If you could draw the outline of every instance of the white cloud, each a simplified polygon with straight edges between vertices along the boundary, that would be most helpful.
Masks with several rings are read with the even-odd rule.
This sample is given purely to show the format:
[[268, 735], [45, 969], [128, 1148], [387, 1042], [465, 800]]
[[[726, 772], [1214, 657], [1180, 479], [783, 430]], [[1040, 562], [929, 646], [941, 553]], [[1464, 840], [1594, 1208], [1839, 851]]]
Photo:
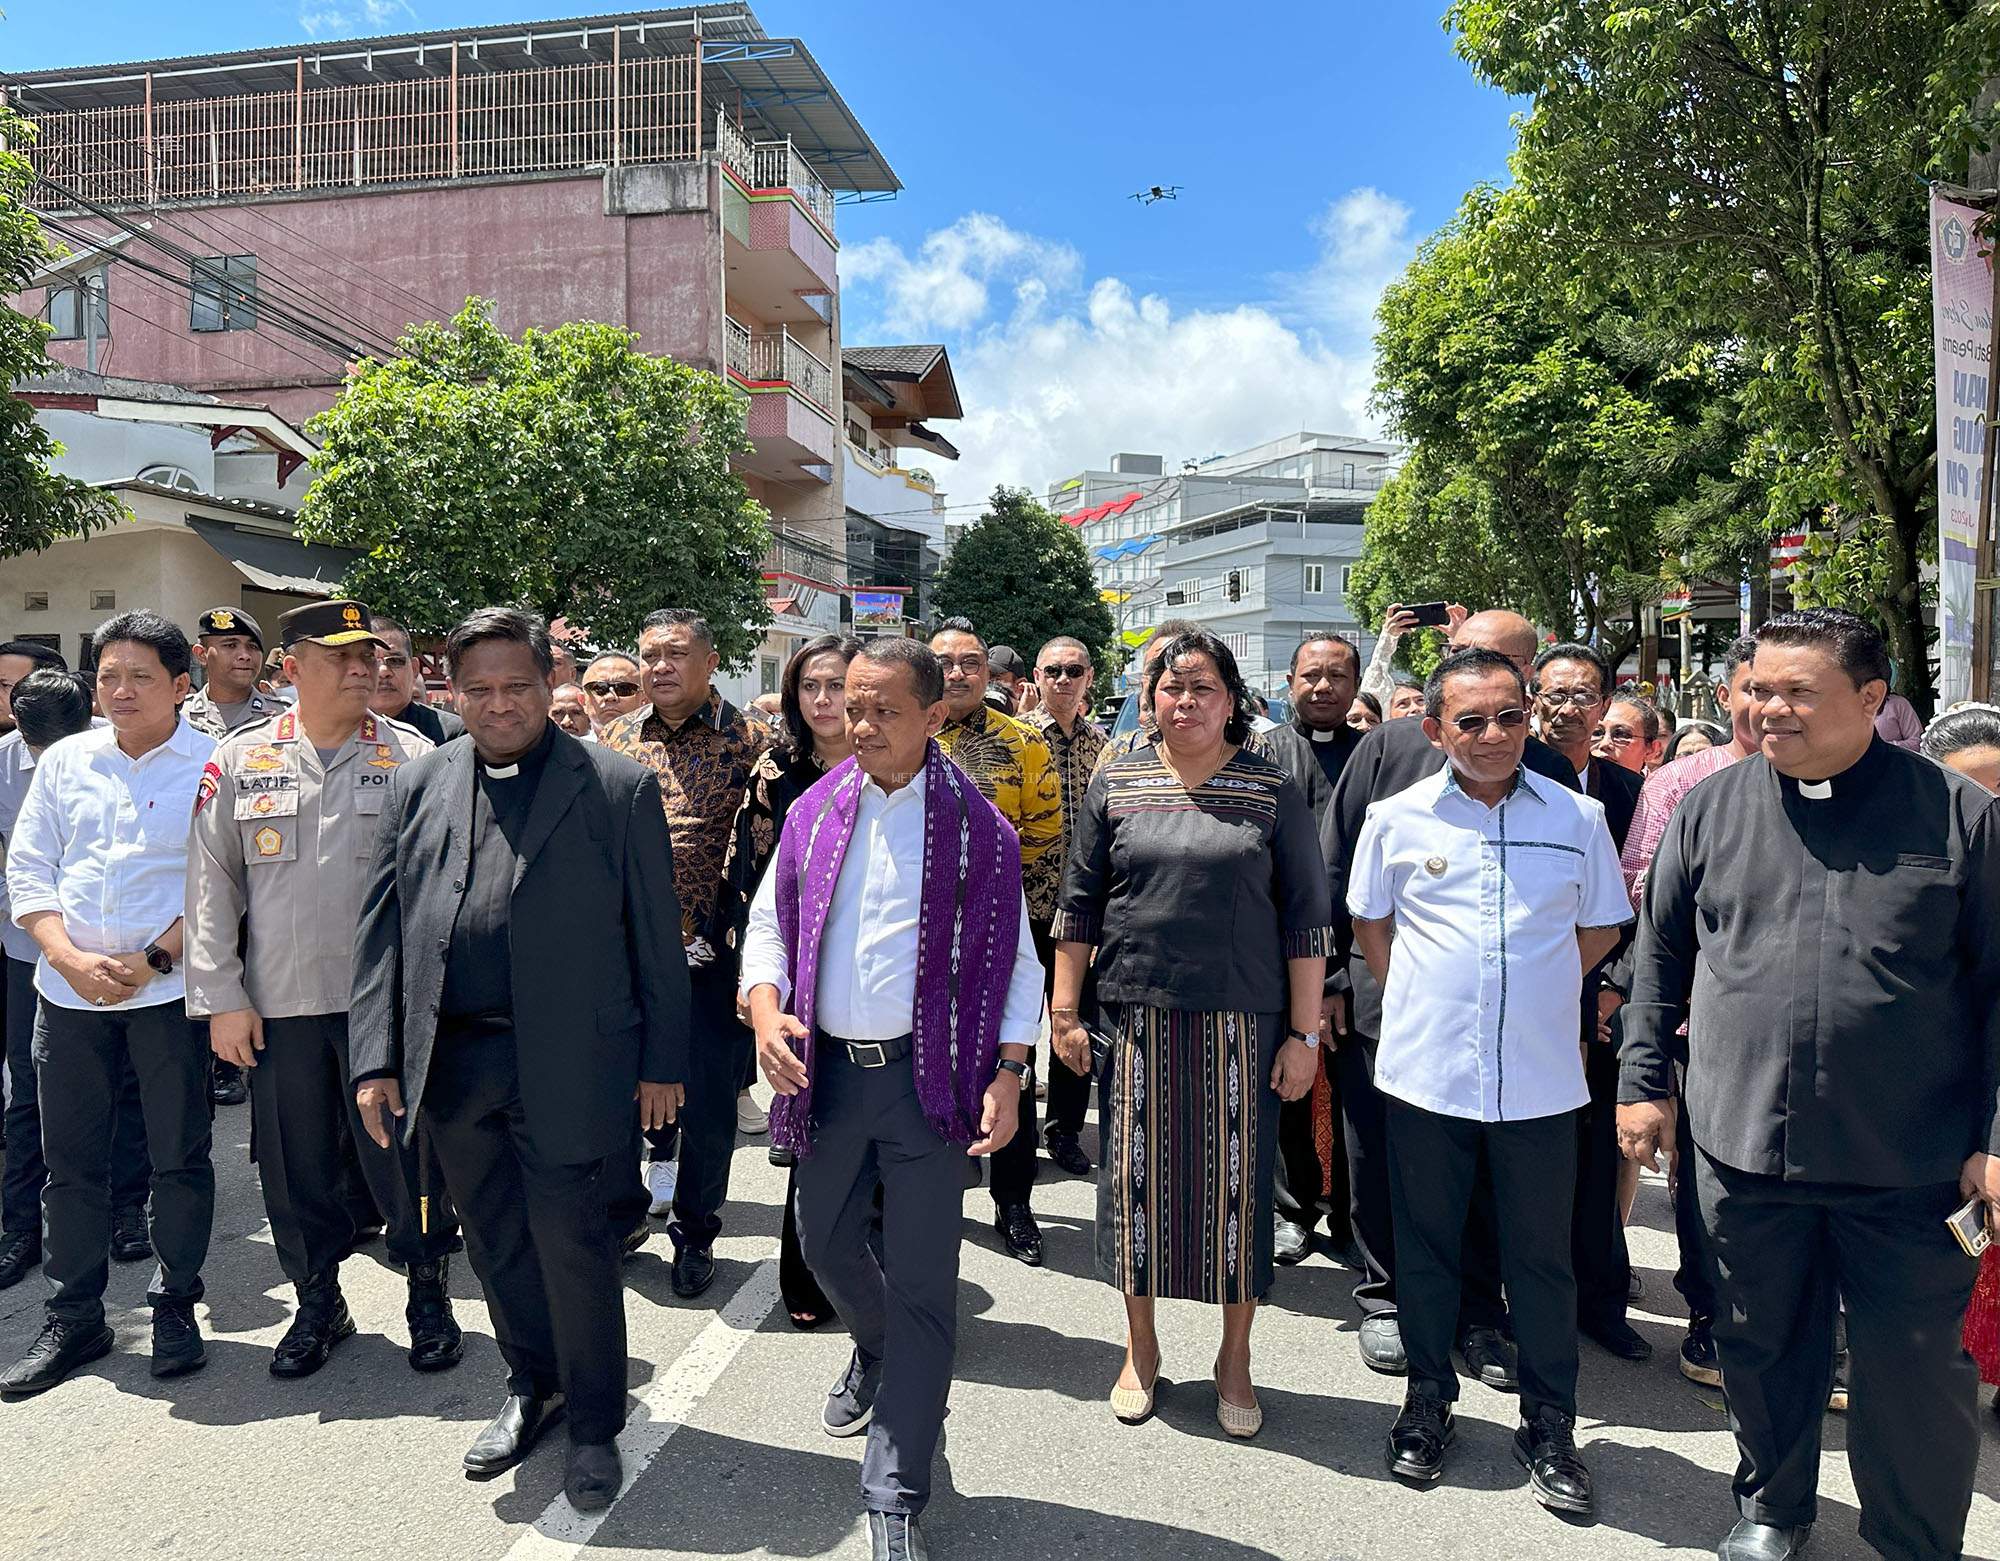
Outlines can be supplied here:
[[407, 0], [359, 0], [358, 6], [326, 5], [300, 10], [297, 21], [308, 37], [336, 36], [354, 33], [364, 26], [372, 31], [380, 31], [400, 23], [418, 21], [417, 14]]
[[1366, 405], [1373, 383], [1372, 314], [1382, 286], [1400, 271], [1414, 249], [1408, 207], [1370, 188], [1335, 199], [1310, 225], [1321, 250], [1308, 272], [1250, 280], [1271, 302], [1182, 310], [1111, 275], [1085, 281], [1083, 261], [1068, 245], [1024, 233], [991, 216], [974, 213], [928, 235], [912, 255], [888, 239], [874, 239], [843, 253], [848, 344], [943, 339], [949, 344], [967, 417], [944, 428], [964, 459], [932, 466], [954, 505], [979, 501], [1003, 480], [1042, 494], [1049, 482], [1098, 466], [1119, 450], [1163, 455], [1171, 472], [1185, 459], [1230, 452], [1299, 430], [1369, 434], [1376, 427]]

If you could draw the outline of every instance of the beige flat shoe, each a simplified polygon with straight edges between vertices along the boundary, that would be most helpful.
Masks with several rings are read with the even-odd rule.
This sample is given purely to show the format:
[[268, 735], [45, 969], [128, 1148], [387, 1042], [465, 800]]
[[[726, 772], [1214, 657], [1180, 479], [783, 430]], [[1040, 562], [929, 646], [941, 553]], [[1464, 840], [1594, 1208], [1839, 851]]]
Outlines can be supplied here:
[[1254, 1403], [1247, 1407], [1235, 1405], [1222, 1396], [1218, 1389], [1217, 1408], [1217, 1420], [1224, 1432], [1233, 1438], [1246, 1439], [1256, 1436], [1263, 1425], [1263, 1412], [1260, 1405]]
[[1136, 1425], [1150, 1417], [1154, 1411], [1159, 1375], [1157, 1367], [1153, 1380], [1143, 1388], [1130, 1389], [1115, 1385], [1109, 1396], [1109, 1402], [1115, 1417], [1124, 1424]]

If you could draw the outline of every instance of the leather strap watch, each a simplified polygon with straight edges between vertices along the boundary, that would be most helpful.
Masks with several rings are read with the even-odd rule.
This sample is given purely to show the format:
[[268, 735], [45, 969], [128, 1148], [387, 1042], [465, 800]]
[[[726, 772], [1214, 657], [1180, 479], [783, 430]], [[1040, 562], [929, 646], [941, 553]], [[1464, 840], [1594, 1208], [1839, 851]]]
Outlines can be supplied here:
[[148, 944], [143, 952], [147, 964], [159, 975], [169, 975], [175, 970], [175, 962], [173, 956], [156, 942]]
[[1013, 1074], [1021, 1088], [1025, 1091], [1028, 1086], [1029, 1067], [1026, 1063], [1013, 1059], [1001, 1059], [998, 1063], [998, 1070]]
[[1294, 1028], [1286, 1030], [1285, 1040], [1297, 1040], [1303, 1044], [1309, 1049], [1317, 1049], [1320, 1044], [1319, 1035], [1315, 1032], [1310, 1033]]

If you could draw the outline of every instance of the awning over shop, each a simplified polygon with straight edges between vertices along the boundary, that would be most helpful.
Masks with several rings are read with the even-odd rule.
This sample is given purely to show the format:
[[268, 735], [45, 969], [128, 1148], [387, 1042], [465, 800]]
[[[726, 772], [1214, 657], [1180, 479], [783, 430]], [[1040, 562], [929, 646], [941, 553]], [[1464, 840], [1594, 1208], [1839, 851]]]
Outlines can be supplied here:
[[266, 530], [250, 528], [190, 515], [185, 519], [189, 529], [229, 563], [251, 584], [265, 591], [322, 597], [334, 596], [339, 590], [342, 579], [359, 552], [320, 544], [310, 544]]

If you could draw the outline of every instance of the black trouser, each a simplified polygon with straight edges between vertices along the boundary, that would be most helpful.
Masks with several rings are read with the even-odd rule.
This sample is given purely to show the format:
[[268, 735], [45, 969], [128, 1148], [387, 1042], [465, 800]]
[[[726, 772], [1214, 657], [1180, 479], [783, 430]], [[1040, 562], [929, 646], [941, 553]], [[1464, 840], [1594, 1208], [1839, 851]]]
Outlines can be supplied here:
[[[1336, 1036], [1335, 1066], [1349, 1173], [1350, 1220], [1353, 1239], [1363, 1261], [1362, 1278], [1352, 1294], [1364, 1313], [1397, 1312], [1396, 1247], [1385, 1109], [1385, 1098], [1374, 1084], [1377, 1038], [1360, 1034], [1351, 1027], [1348, 1036]], [[1465, 1219], [1461, 1265], [1463, 1292], [1459, 1310], [1459, 1331], [1473, 1327], [1505, 1328], [1507, 1321], [1490, 1175], [1480, 1174], [1474, 1182], [1469, 1213]]]
[[529, 1129], [520, 1095], [514, 1033], [479, 1034], [443, 1027], [436, 1042], [421, 1108], [423, 1131], [438, 1160], [462, 1223], [466, 1246], [492, 1315], [495, 1339], [509, 1368], [509, 1393], [543, 1397], [559, 1389], [566, 1397], [570, 1440], [587, 1445], [612, 1441], [624, 1423], [627, 1350], [618, 1250], [606, 1219], [603, 1161], [566, 1161], [567, 1146], [538, 1144]]
[[[1281, 1102], [1278, 1115], [1278, 1139], [1272, 1197], [1277, 1218], [1312, 1231], [1323, 1216], [1331, 1217], [1331, 1204], [1323, 1189], [1323, 1173], [1314, 1132], [1314, 1094], [1311, 1089], [1296, 1101]], [[1320, 1048], [1315, 1050], [1315, 1066], [1324, 1067]]]
[[352, 1248], [356, 1232], [355, 1211], [346, 1182], [356, 1164], [367, 1189], [363, 1195], [386, 1222], [386, 1251], [403, 1265], [443, 1256], [449, 1238], [438, 1197], [433, 1197], [429, 1235], [423, 1233], [418, 1202], [421, 1190], [418, 1148], [407, 1142], [380, 1149], [360, 1125], [350, 1078], [346, 1014], [270, 1018], [263, 1021], [264, 1046], [249, 1074], [256, 1161], [280, 1266], [295, 1286], [335, 1269]]
[[[918, 1513], [930, 1498], [932, 1462], [952, 1380], [965, 1149], [939, 1138], [923, 1114], [909, 1057], [872, 1069], [854, 1065], [839, 1042], [823, 1035], [816, 1051], [813, 1152], [799, 1161], [796, 1188], [797, 1223], [805, 1257], [848, 1326], [862, 1355], [884, 1363], [860, 1474], [864, 1504], [871, 1510]], [[870, 1247], [878, 1186], [881, 1192], [881, 1256]]]
[[[0, 1234], [34, 1234], [39, 1241], [42, 1230], [42, 1190], [47, 1177], [34, 1060], [34, 1035], [39, 999], [34, 987], [35, 962], [6, 958], [5, 1062], [10, 1091], [4, 1119], [5, 1148], [4, 1175], [0, 1177]], [[119, 1094], [110, 1147], [111, 1202], [114, 1210], [145, 1204], [151, 1173], [137, 1079], [128, 1061]]]
[[1521, 1407], [1525, 1419], [1546, 1406], [1574, 1416], [1578, 1361], [1575, 1282], [1570, 1267], [1570, 1232], [1577, 1150], [1575, 1111], [1519, 1121], [1488, 1123], [1435, 1113], [1387, 1098], [1388, 1142], [1398, 1269], [1399, 1322], [1412, 1384], [1428, 1387], [1449, 1401], [1457, 1397], [1457, 1379], [1451, 1360], [1462, 1291], [1460, 1267], [1468, 1213], [1482, 1157], [1490, 1170], [1498, 1219], [1500, 1260], [1519, 1357]]
[[1615, 1112], [1619, 1077], [1618, 1044], [1619, 1018], [1613, 1015], [1613, 1040], [1605, 1044], [1595, 1039], [1595, 996], [1586, 996], [1591, 1039], [1587, 1042], [1585, 1075], [1591, 1101], [1577, 1115], [1578, 1152], [1572, 1230], [1572, 1260], [1576, 1286], [1579, 1325], [1588, 1330], [1604, 1330], [1624, 1323], [1629, 1305], [1631, 1266], [1618, 1193], [1623, 1158], [1617, 1144]]
[[1687, 1304], [1691, 1317], [1714, 1319], [1717, 1309], [1715, 1279], [1699, 1201], [1700, 1156], [1687, 1133], [1687, 1113], [1684, 1100], [1679, 1099], [1677, 1086], [1676, 1108], [1680, 1134], [1672, 1197], [1679, 1260], [1673, 1283]]
[[1714, 1329], [1740, 1461], [1733, 1487], [1741, 1514], [1760, 1523], [1790, 1527], [1815, 1520], [1823, 1416], [1832, 1382], [1836, 1306], [1844, 1299], [1853, 1396], [1847, 1434], [1848, 1464], [1860, 1499], [1862, 1540], [1897, 1560], [1959, 1556], [1980, 1447], [1977, 1368], [1961, 1346], [1961, 1326], [1977, 1270], [1942, 1226], [1961, 1199], [1956, 1182], [1890, 1189], [1798, 1181], [1746, 1172], [1687, 1148], [1700, 1162], [1699, 1196], [1722, 1301]]
[[[1093, 1093], [1090, 1073], [1077, 1074], [1057, 1057], [1051, 1040], [1044, 1115], [1048, 1134], [1063, 1133], [1075, 1139], [1082, 1131]], [[1056, 945], [1047, 928], [1030, 924], [1038, 958], [1045, 971], [1045, 997], [1052, 999], [1054, 983], [1054, 953]], [[1087, 1023], [1094, 1022], [1096, 1002], [1095, 965], [1087, 967], [1078, 1012]], [[1023, 1102], [1032, 1117], [1033, 1091], [1023, 1090]]]
[[[737, 1132], [735, 1104], [754, 1051], [754, 1033], [737, 1019], [735, 1009], [736, 964], [732, 956], [691, 972], [689, 1070], [684, 1101], [674, 1125], [641, 1133], [635, 1106], [633, 1160], [643, 1157], [651, 1163], [679, 1160], [670, 1234], [679, 1245], [706, 1249], [720, 1232]], [[622, 1235], [646, 1218], [651, 1198], [636, 1167], [619, 1165], [606, 1177], [610, 1225]]]
[[136, 1072], [151, 1162], [151, 1238], [159, 1263], [147, 1296], [156, 1306], [166, 1300], [193, 1302], [203, 1294], [200, 1272], [210, 1241], [214, 1202], [208, 1067], [179, 999], [170, 1002], [112, 1013], [42, 1003], [34, 1048], [48, 1179], [42, 1197], [46, 1225], [45, 1272], [52, 1286], [48, 1314], [86, 1327], [102, 1323], [112, 1211], [110, 1184], [113, 1137], [126, 1070]]

